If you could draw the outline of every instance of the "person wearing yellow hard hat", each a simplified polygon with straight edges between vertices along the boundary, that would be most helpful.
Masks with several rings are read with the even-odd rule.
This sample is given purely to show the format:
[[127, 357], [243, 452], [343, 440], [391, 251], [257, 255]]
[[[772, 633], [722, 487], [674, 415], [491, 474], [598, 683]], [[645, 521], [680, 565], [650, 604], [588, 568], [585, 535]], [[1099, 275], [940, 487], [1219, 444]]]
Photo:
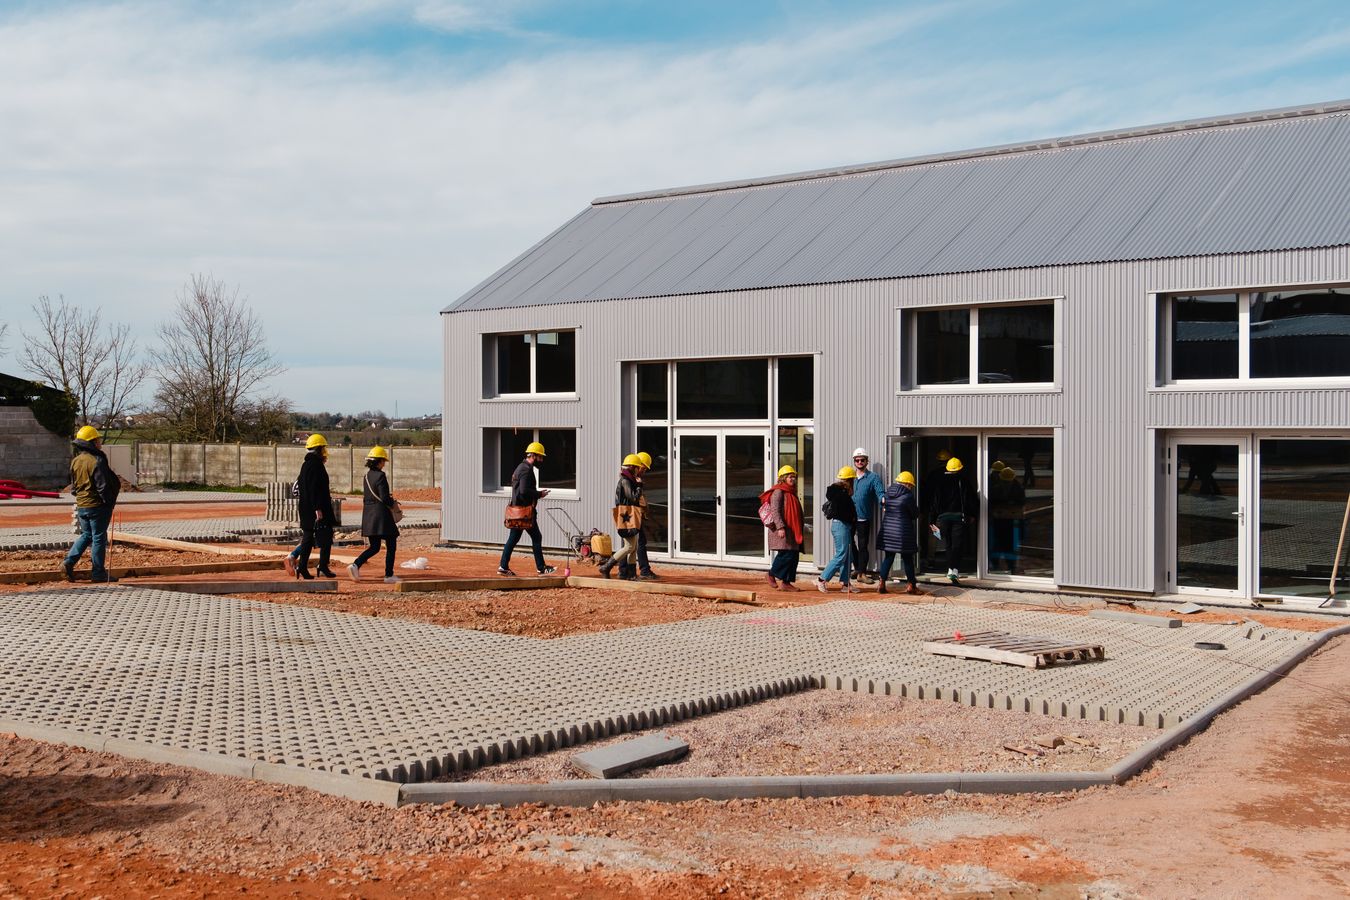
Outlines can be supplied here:
[[660, 576], [651, 569], [648, 553], [648, 541], [646, 529], [647, 521], [647, 500], [643, 478], [647, 471], [651, 469], [653, 460], [650, 454], [644, 451], [639, 451], [632, 456], [637, 460], [634, 467], [636, 483], [643, 489], [640, 496], [640, 504], [643, 508], [642, 524], [636, 537], [636, 552], [620, 564], [620, 576], [624, 578], [634, 577], [639, 580], [659, 580]]
[[599, 570], [602, 577], [608, 578], [615, 565], [620, 565], [620, 577], [626, 580], [635, 580], [635, 575], [630, 564], [625, 570], [623, 563], [635, 556], [637, 547], [637, 535], [641, 533], [646, 508], [642, 502], [642, 489], [637, 479], [637, 472], [642, 466], [641, 459], [635, 454], [628, 454], [623, 460], [618, 475], [612, 512], [614, 524], [623, 544], [610, 558], [600, 565]]
[[295, 562], [287, 561], [288, 572], [294, 568], [295, 577], [310, 579], [314, 577], [308, 570], [311, 551], [317, 546], [319, 553], [316, 574], [328, 578], [337, 577], [329, 568], [335, 518], [329, 478], [326, 468], [328, 454], [326, 437], [314, 432], [305, 441], [306, 452], [296, 483], [298, 499], [297, 505], [302, 537]]
[[396, 520], [401, 517], [401, 510], [396, 499], [391, 495], [388, 477], [383, 470], [389, 461], [389, 453], [384, 447], [376, 445], [368, 453], [365, 462], [367, 470], [363, 478], [363, 507], [361, 533], [368, 540], [368, 546], [347, 569], [353, 581], [360, 581], [360, 568], [379, 551], [382, 541], [386, 546], [384, 583], [397, 584], [402, 580], [395, 575], [393, 570], [399, 532]]
[[947, 460], [944, 473], [937, 481], [937, 485], [930, 495], [929, 514], [930, 527], [945, 545], [946, 553], [947, 576], [952, 583], [958, 583], [960, 575], [959, 569], [966, 537], [978, 511], [979, 501], [977, 492], [968, 485], [962, 473], [964, 465], [958, 457], [952, 456]]
[[533, 556], [538, 576], [551, 575], [556, 570], [547, 564], [542, 550], [542, 536], [537, 519], [537, 503], [549, 494], [549, 490], [539, 487], [537, 467], [546, 457], [545, 447], [539, 442], [534, 440], [527, 445], [524, 459], [513, 472], [510, 484], [511, 493], [504, 519], [508, 532], [497, 572], [500, 576], [515, 576], [509, 567], [511, 556], [522, 535], [527, 533], [531, 536]]
[[925, 593], [918, 588], [916, 576], [916, 557], [919, 550], [917, 520], [919, 509], [914, 493], [915, 478], [912, 472], [902, 471], [887, 489], [882, 503], [883, 517], [878, 536], [878, 546], [882, 553], [879, 571], [880, 584], [879, 593], [888, 593], [887, 583], [896, 555], [900, 557], [908, 584], [906, 594], [920, 595]]
[[80, 533], [63, 559], [62, 568], [67, 581], [74, 581], [74, 568], [86, 549], [90, 549], [91, 581], [103, 583], [117, 581], [106, 569], [107, 534], [121, 486], [119, 477], [114, 473], [102, 448], [102, 434], [93, 425], [85, 425], [78, 430], [73, 440], [74, 453], [70, 466], [71, 482], [76, 504], [76, 518]]
[[834, 554], [816, 582], [821, 593], [828, 593], [828, 584], [837, 574], [840, 578], [842, 591], [848, 593], [859, 593], [858, 589], [851, 584], [850, 560], [852, 553], [853, 532], [857, 514], [852, 496], [856, 470], [851, 466], [843, 466], [838, 470], [835, 481], [827, 487], [823, 507], [824, 514], [829, 521], [834, 548]]
[[766, 578], [776, 589], [792, 592], [799, 591], [795, 584], [804, 536], [802, 505], [797, 495], [798, 473], [792, 465], [783, 465], [778, 471], [775, 485], [760, 495], [760, 517], [769, 531], [768, 542], [769, 550], [777, 552]]
[[1007, 574], [1017, 575], [1020, 550], [1020, 538], [1025, 512], [1025, 492], [1013, 468], [1005, 466], [998, 470], [988, 487], [988, 521], [990, 572], [996, 571], [1000, 566], [1006, 566]]

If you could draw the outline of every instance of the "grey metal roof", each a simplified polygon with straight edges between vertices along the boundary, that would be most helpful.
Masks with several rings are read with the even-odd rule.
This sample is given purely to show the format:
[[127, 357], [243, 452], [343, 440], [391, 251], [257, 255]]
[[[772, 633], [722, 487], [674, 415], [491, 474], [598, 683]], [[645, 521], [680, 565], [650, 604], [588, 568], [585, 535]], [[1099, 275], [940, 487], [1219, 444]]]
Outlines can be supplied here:
[[1350, 101], [1051, 140], [763, 179], [600, 199], [449, 307], [447, 312], [1082, 263], [1350, 245]]

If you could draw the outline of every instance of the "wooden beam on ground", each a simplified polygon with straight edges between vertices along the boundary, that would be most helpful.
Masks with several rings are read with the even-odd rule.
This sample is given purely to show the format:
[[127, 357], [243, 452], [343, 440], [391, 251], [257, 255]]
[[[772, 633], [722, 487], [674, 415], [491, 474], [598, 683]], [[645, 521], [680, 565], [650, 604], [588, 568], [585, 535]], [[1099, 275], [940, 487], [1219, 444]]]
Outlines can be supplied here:
[[621, 591], [670, 595], [712, 600], [716, 602], [735, 602], [756, 605], [756, 595], [754, 591], [747, 590], [685, 585], [648, 581], [631, 581], [598, 577], [572, 576], [566, 579], [569, 587], [576, 587], [615, 590]]
[[[112, 567], [108, 570], [116, 578], [155, 576], [169, 576], [271, 570], [281, 568], [278, 559], [249, 559], [214, 563], [203, 563], [176, 565], [156, 565], [125, 567]], [[65, 576], [61, 570], [51, 571], [39, 571], [0, 573], [0, 584], [32, 584], [65, 581]], [[88, 572], [83, 570], [77, 573], [77, 580], [87, 580]]]
[[[207, 553], [230, 556], [243, 556], [280, 560], [289, 554], [289, 551], [238, 547], [216, 544], [192, 542], [134, 534], [118, 531], [109, 531], [109, 540], [123, 543], [155, 548]], [[329, 560], [346, 564], [354, 562], [356, 557], [344, 554], [332, 554]]]
[[567, 579], [561, 576], [544, 576], [540, 577], [500, 577], [445, 579], [404, 580], [395, 587], [398, 592], [429, 592], [491, 590], [522, 590], [567, 587]]
[[303, 580], [284, 578], [276, 580], [244, 581], [208, 581], [178, 580], [138, 581], [135, 586], [141, 588], [199, 594], [243, 594], [309, 592], [335, 592], [339, 588], [336, 579], [321, 579]]

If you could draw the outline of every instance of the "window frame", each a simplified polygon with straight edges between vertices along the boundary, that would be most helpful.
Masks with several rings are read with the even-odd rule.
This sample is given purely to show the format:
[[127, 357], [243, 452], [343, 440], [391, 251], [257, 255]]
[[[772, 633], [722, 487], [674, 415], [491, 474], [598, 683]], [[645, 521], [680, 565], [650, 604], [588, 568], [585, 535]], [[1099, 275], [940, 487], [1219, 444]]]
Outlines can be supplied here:
[[[1236, 287], [1209, 287], [1204, 289], [1152, 291], [1148, 294], [1148, 307], [1150, 315], [1149, 342], [1150, 365], [1147, 370], [1152, 373], [1149, 391], [1176, 392], [1221, 390], [1284, 390], [1301, 387], [1350, 387], [1350, 376], [1252, 377], [1250, 373], [1251, 351], [1251, 308], [1253, 295], [1320, 289], [1350, 289], [1350, 281], [1336, 280], [1301, 284]], [[1237, 296], [1238, 330], [1238, 374], [1235, 378], [1173, 379], [1173, 342], [1171, 338], [1174, 321], [1174, 298], [1180, 296], [1210, 296], [1232, 294]]]
[[[577, 488], [565, 488], [551, 487], [540, 472], [538, 488], [550, 490], [550, 497], [564, 499], [580, 499], [580, 493], [582, 428], [561, 426], [524, 427], [502, 426], [483, 426], [481, 430], [485, 432], [491, 432], [494, 438], [494, 444], [492, 448], [493, 466], [495, 470], [501, 452], [500, 443], [502, 433], [509, 430], [530, 431], [532, 441], [540, 441], [540, 431], [573, 431], [575, 435], [577, 466]], [[510, 496], [510, 483], [491, 488], [484, 484], [480, 488], [479, 497], [496, 497]], [[483, 460], [483, 469], [486, 474], [487, 460]], [[484, 445], [484, 441], [480, 440], [480, 447]]]
[[[980, 302], [897, 307], [900, 338], [899, 345], [904, 355], [903, 364], [897, 368], [903, 374], [902, 383], [897, 389], [896, 394], [1034, 393], [1052, 393], [1061, 391], [1063, 333], [1062, 314], [1063, 296], [1039, 297]], [[1052, 381], [988, 383], [979, 383], [979, 309], [1042, 306], [1051, 306], [1053, 314]], [[919, 384], [918, 379], [918, 335], [917, 318], [920, 313], [952, 310], [963, 309], [969, 312], [968, 381], [962, 384]]]
[[[491, 394], [484, 397], [483, 401], [514, 401], [524, 399], [559, 400], [579, 400], [579, 388], [580, 326], [570, 326], [514, 331], [492, 332], [484, 335], [492, 339], [492, 349], [491, 382], [493, 390]], [[538, 335], [543, 334], [571, 332], [574, 336], [573, 349], [573, 374], [574, 390], [558, 392], [538, 392]], [[498, 366], [499, 340], [503, 337], [529, 336], [529, 376], [530, 392], [507, 392], [502, 390]]]

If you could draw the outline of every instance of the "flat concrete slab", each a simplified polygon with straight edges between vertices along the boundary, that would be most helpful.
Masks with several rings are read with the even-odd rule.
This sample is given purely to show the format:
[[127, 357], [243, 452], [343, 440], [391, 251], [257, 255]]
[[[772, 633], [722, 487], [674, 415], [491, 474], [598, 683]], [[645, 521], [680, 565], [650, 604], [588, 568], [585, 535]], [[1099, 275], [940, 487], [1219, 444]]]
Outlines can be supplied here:
[[406, 579], [398, 584], [396, 590], [400, 592], [434, 592], [488, 590], [524, 590], [565, 587], [567, 579], [562, 576], [534, 576], [532, 577], [501, 577], [438, 579]]
[[581, 772], [596, 778], [609, 779], [639, 769], [648, 768], [683, 757], [689, 750], [689, 745], [684, 741], [662, 732], [646, 735], [609, 746], [579, 753], [573, 756], [570, 761], [571, 766]]
[[1163, 628], [1180, 628], [1183, 624], [1182, 620], [1168, 617], [1122, 611], [1097, 609], [1089, 612], [1088, 616], [1092, 618], [1128, 622], [1150, 627]]
[[[249, 600], [159, 591], [121, 585], [0, 594], [0, 730], [50, 729], [184, 752], [189, 766], [202, 754], [401, 782], [416, 782], [514, 757], [578, 744], [816, 686], [1163, 728], [1185, 720], [1256, 673], [1291, 658], [1316, 638], [1311, 633], [1210, 624], [1165, 630], [1053, 613], [851, 601], [540, 640]], [[923, 654], [923, 638], [959, 629], [1043, 634], [1107, 647], [1104, 661], [1047, 670], [1028, 670]], [[1223, 642], [1224, 651], [1196, 650], [1196, 640]]]

